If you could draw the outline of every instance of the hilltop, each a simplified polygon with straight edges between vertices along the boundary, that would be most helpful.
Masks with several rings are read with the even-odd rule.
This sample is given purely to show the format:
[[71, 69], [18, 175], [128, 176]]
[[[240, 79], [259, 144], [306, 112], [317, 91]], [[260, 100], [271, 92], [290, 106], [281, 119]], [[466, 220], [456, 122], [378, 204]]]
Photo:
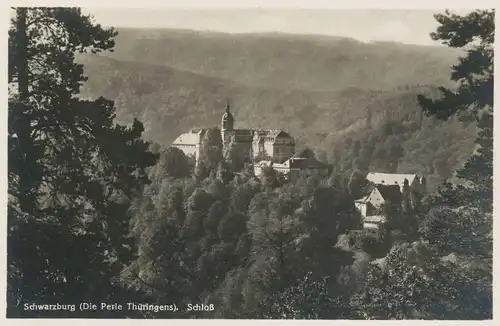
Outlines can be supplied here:
[[295, 89], [322, 91], [340, 90], [346, 87], [355, 87], [363, 89], [390, 90], [395, 87], [407, 84], [442, 84], [449, 83], [449, 67], [456, 62], [458, 51], [443, 47], [421, 46], [384, 42], [365, 43], [348, 38], [314, 35], [299, 35], [276, 33], [242, 34], [233, 34], [164, 29], [120, 29], [116, 41], [115, 52], [108, 55], [112, 58], [168, 66], [173, 68], [209, 76], [228, 79], [250, 85], [268, 88]]

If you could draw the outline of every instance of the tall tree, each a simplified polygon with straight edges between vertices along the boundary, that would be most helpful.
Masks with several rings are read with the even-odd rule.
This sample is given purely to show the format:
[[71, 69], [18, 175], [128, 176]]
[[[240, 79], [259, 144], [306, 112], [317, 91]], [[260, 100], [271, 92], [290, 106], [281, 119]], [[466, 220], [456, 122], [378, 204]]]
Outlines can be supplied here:
[[[426, 114], [445, 120], [455, 116], [461, 121], [475, 120], [477, 128], [476, 147], [474, 152], [461, 169], [457, 170], [455, 177], [462, 180], [459, 185], [450, 180], [440, 189], [437, 200], [440, 210], [431, 210], [429, 215], [421, 221], [420, 230], [424, 237], [430, 238], [439, 249], [446, 250], [466, 256], [468, 261], [478, 260], [487, 265], [481, 273], [474, 272], [472, 277], [464, 282], [453, 278], [457, 276], [447, 271], [442, 281], [453, 288], [452, 298], [461, 297], [473, 298], [474, 303], [465, 301], [454, 303], [466, 318], [491, 318], [492, 304], [491, 300], [492, 288], [492, 246], [491, 242], [492, 226], [493, 180], [493, 66], [494, 22], [494, 10], [477, 10], [464, 16], [457, 15], [447, 12], [434, 16], [440, 25], [435, 33], [431, 34], [433, 39], [438, 40], [451, 47], [466, 47], [466, 54], [453, 69], [451, 77], [457, 84], [457, 88], [453, 90], [441, 88], [442, 97], [434, 101], [420, 95], [418, 99]], [[481, 284], [482, 286], [461, 286], [461, 284]], [[469, 309], [472, 305], [479, 309]], [[437, 230], [440, 236], [434, 237]]]
[[435, 40], [440, 40], [448, 46], [457, 48], [468, 47], [466, 54], [453, 69], [451, 77], [458, 85], [456, 90], [440, 88], [442, 94], [441, 98], [434, 100], [421, 95], [417, 98], [427, 115], [433, 115], [440, 119], [446, 120], [453, 116], [457, 116], [461, 121], [470, 120], [476, 120], [478, 129], [476, 144], [476, 150], [461, 170], [457, 171], [457, 177], [464, 179], [469, 183], [465, 186], [448, 184], [444, 191], [454, 193], [447, 198], [453, 198], [449, 204], [457, 206], [465, 202], [491, 212], [492, 208], [493, 136], [493, 70], [494, 19], [494, 10], [477, 10], [464, 16], [453, 14], [447, 11], [443, 14], [438, 14], [434, 16], [440, 24], [436, 32], [430, 35]]
[[476, 270], [470, 271], [459, 264], [443, 261], [433, 247], [423, 242], [415, 242], [411, 244], [405, 243], [396, 244], [382, 262], [375, 264], [370, 264], [363, 289], [352, 296], [350, 305], [359, 312], [360, 317], [367, 319], [491, 319], [491, 292], [482, 278], [472, 274], [481, 274]]
[[220, 131], [216, 128], [210, 128], [205, 131], [202, 142], [202, 146], [201, 150], [198, 164], [195, 170], [195, 176], [200, 180], [207, 178], [211, 173], [215, 174], [218, 168], [220, 162], [223, 161], [224, 157], [222, 140]]
[[136, 120], [130, 128], [113, 124], [115, 113], [114, 103], [103, 98], [95, 100], [84, 100], [78, 97], [80, 86], [87, 80], [83, 73], [83, 66], [75, 63], [75, 53], [95, 53], [113, 48], [116, 32], [112, 29], [104, 29], [75, 8], [15, 8], [9, 35], [9, 65], [8, 69], [9, 95], [8, 148], [9, 152], [8, 253], [8, 315], [26, 314], [22, 309], [24, 302], [80, 302], [84, 300], [103, 300], [108, 297], [116, 297], [119, 291], [112, 283], [111, 278], [117, 275], [122, 263], [130, 258], [131, 241], [127, 238], [128, 228], [127, 212], [130, 197], [148, 181], [145, 168], [155, 163], [157, 157], [148, 151], [148, 144], [139, 139], [144, 127]]
[[161, 152], [158, 164], [156, 165], [155, 172], [156, 177], [164, 177], [182, 178], [186, 177], [190, 174], [188, 157], [180, 149], [173, 147], [169, 147], [169, 148]]
[[[181, 233], [182, 227], [186, 216], [183, 205], [183, 193], [178, 180], [170, 180], [171, 182], [162, 182], [157, 196], [147, 196], [146, 190], [143, 198], [138, 198], [133, 202], [136, 206], [135, 213], [132, 219], [132, 232], [136, 240], [137, 254], [135, 260], [122, 270], [121, 280], [127, 287], [146, 294], [150, 302], [161, 302], [168, 301], [180, 304], [190, 291], [191, 276], [183, 261], [183, 250], [186, 246], [186, 242]], [[156, 317], [172, 315], [172, 312], [164, 312], [165, 315], [155, 314]]]
[[243, 169], [244, 165], [250, 161], [250, 153], [246, 153], [243, 148], [239, 147], [235, 142], [234, 139], [231, 139], [224, 148], [224, 159], [229, 168], [231, 172], [239, 172]]

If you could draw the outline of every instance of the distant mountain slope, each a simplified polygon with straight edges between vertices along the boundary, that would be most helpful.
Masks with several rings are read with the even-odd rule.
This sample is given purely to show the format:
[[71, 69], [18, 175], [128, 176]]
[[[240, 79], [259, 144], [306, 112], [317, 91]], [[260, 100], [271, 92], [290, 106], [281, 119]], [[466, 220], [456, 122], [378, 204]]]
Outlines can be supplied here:
[[459, 51], [444, 47], [420, 46], [386, 42], [364, 43], [352, 39], [317, 35], [295, 35], [274, 33], [264, 34], [232, 34], [163, 29], [119, 29], [119, 34], [116, 39], [116, 51], [107, 55], [115, 59], [158, 64], [209, 76], [223, 78], [250, 85], [270, 88], [316, 90], [321, 91], [340, 90], [346, 87], [353, 87], [369, 90], [390, 90], [398, 86], [408, 84], [449, 84], [449, 67], [456, 62]]
[[348, 128], [354, 128], [357, 122], [365, 118], [367, 108], [371, 108], [375, 123], [383, 117], [385, 112], [402, 116], [420, 113], [415, 100], [415, 93], [419, 91], [426, 92], [432, 89], [427, 86], [404, 86], [392, 91], [366, 91], [356, 88], [347, 88], [341, 91], [317, 92], [298, 90], [286, 90], [247, 86], [227, 80], [180, 71], [169, 67], [133, 62], [120, 61], [100, 56], [85, 56], [79, 60], [85, 65], [85, 72], [90, 78], [84, 88], [84, 95], [92, 96], [101, 95], [114, 100], [119, 109], [118, 120], [129, 121], [135, 116], [146, 124], [146, 138], [168, 145], [180, 132], [193, 127], [205, 126], [218, 124], [227, 98], [231, 100], [237, 126], [243, 127], [270, 128], [285, 128], [297, 137], [307, 139], [315, 135], [326, 135]]
[[[367, 44], [345, 39], [313, 36], [259, 35], [236, 36], [217, 33], [196, 33], [168, 31], [125, 31], [117, 41], [116, 52], [111, 55], [84, 55], [78, 57], [89, 77], [82, 94], [90, 97], [103, 96], [116, 101], [118, 121], [128, 122], [135, 117], [140, 119], [147, 128], [144, 137], [167, 147], [181, 133], [192, 128], [218, 125], [227, 98], [231, 101], [237, 128], [284, 128], [296, 138], [298, 147], [308, 146], [314, 149], [326, 159], [348, 171], [358, 155], [351, 147], [354, 141], [362, 142], [370, 154], [363, 159], [370, 161], [370, 169], [409, 172], [426, 173], [433, 187], [463, 163], [473, 149], [474, 128], [454, 121], [440, 122], [424, 117], [416, 101], [416, 94], [423, 93], [435, 96], [437, 87], [443, 84], [449, 85], [450, 65], [456, 61], [453, 53], [440, 48], [431, 51], [430, 47], [409, 46], [398, 44]], [[372, 128], [367, 131], [366, 122], [370, 110]]]

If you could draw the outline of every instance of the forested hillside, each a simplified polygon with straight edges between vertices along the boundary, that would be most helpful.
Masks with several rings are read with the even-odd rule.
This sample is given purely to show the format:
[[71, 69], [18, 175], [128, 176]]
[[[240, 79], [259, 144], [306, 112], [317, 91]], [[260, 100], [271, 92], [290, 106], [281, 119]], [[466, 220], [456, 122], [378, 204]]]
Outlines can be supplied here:
[[[145, 124], [145, 138], [166, 147], [181, 133], [192, 128], [218, 125], [226, 99], [230, 99], [238, 128], [284, 128], [295, 137], [299, 148], [310, 147], [324, 160], [332, 162], [343, 161], [343, 170], [348, 173], [357, 154], [356, 148], [347, 149], [345, 145], [368, 142], [367, 167], [375, 170], [425, 173], [429, 176], [431, 190], [454, 171], [472, 151], [474, 127], [454, 121], [436, 122], [434, 118], [425, 118], [415, 98], [420, 93], [436, 96], [438, 86], [454, 84], [448, 78], [452, 64], [456, 64], [459, 51], [441, 47], [428, 47], [389, 43], [369, 44], [343, 38], [270, 34], [243, 35], [167, 30], [124, 30], [116, 37], [116, 50], [105, 55], [88, 55], [79, 57], [89, 78], [82, 92], [88, 97], [104, 96], [115, 101], [118, 121], [129, 122], [136, 117]], [[366, 119], [370, 119], [371, 130], [366, 128]], [[433, 142], [438, 137], [444, 140], [439, 143]], [[207, 63], [207, 58], [215, 58]]]
[[454, 63], [461, 51], [444, 47], [417, 46], [386, 42], [363, 43], [353, 39], [316, 35], [299, 35], [274, 33], [262, 34], [232, 34], [162, 29], [120, 29], [116, 41], [115, 51], [107, 55], [119, 60], [134, 61], [168, 66], [178, 69], [204, 75], [232, 80], [246, 84], [265, 88], [294, 89], [320, 91], [341, 90], [347, 87], [354, 87], [369, 90], [391, 90], [395, 87], [408, 84], [448, 84], [449, 66]]
[[[278, 36], [306, 46], [294, 62], [287, 53], [275, 53], [276, 35], [237, 36], [197, 34], [183, 47], [190, 33], [167, 31], [178, 43], [167, 52], [161, 45], [167, 37], [137, 31], [137, 43], [118, 39], [114, 59], [102, 54], [114, 48], [115, 30], [98, 25], [78, 8], [54, 7], [13, 8], [9, 36], [7, 263], [6, 317], [123, 318], [426, 319], [492, 319], [493, 116], [493, 70], [494, 10], [478, 10], [461, 17], [447, 12], [434, 16], [440, 25], [431, 37], [455, 48], [469, 47], [451, 70], [442, 59], [457, 52], [399, 45], [362, 44], [344, 39]], [[287, 128], [298, 140], [299, 147], [312, 146], [320, 160], [331, 162], [334, 171], [328, 176], [304, 172], [296, 179], [288, 180], [271, 167], [263, 168], [259, 178], [234, 146], [223, 147], [220, 130], [211, 127], [204, 135], [197, 165], [179, 149], [168, 145], [184, 129], [217, 124], [227, 96], [232, 100], [238, 126]], [[375, 232], [367, 231], [353, 201], [374, 189], [365, 177], [368, 170], [424, 173], [433, 186], [427, 192], [413, 191], [401, 200], [389, 198], [375, 212], [386, 220]], [[393, 71], [371, 65], [377, 75], [370, 79], [362, 74], [348, 75], [362, 62], [320, 61], [334, 45], [348, 44], [380, 52], [381, 64], [396, 49], [412, 60], [406, 77], [401, 65]], [[214, 36], [222, 38], [219, 55], [247, 49], [252, 55], [226, 58], [228, 70], [214, 64], [214, 70], [197, 59], [209, 56]], [[251, 71], [237, 72], [237, 58], [247, 58]], [[263, 62], [287, 73], [279, 76]], [[92, 309], [81, 309], [81, 303], [96, 304]], [[302, 62], [310, 70], [292, 70]], [[330, 68], [346, 69], [344, 74], [335, 74]], [[110, 308], [100, 303], [112, 303], [123, 308]], [[128, 303], [142, 303], [141, 308], [130, 308]], [[352, 53], [347, 58], [363, 58]]]

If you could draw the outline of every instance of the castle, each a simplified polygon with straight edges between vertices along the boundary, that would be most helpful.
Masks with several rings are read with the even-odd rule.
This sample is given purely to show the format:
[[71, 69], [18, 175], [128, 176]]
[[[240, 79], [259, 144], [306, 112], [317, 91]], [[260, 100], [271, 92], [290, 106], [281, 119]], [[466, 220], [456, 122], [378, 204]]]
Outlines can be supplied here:
[[[295, 151], [295, 141], [289, 134], [280, 129], [263, 130], [251, 129], [234, 129], [235, 120], [230, 111], [229, 105], [227, 102], [224, 114], [222, 116], [220, 129], [223, 148], [226, 149], [229, 145], [234, 146], [236, 150], [240, 152], [247, 162], [258, 160], [265, 158], [277, 163], [282, 163], [294, 155]], [[200, 155], [203, 139], [207, 129], [202, 129], [196, 131], [192, 130], [177, 137], [171, 146], [181, 149], [186, 155], [191, 156], [198, 162]]]

